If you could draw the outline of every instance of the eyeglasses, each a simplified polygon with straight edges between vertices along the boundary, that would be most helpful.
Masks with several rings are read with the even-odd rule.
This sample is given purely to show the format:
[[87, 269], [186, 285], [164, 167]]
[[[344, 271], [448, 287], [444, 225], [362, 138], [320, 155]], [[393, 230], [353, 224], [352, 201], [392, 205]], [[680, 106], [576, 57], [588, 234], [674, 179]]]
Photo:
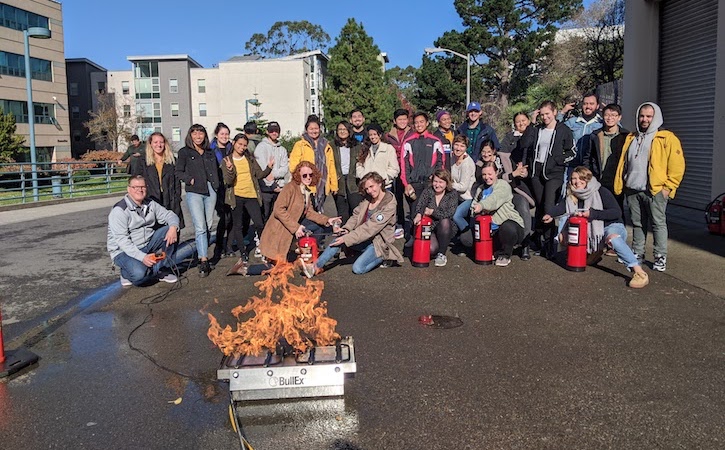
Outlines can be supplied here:
[[308, 178], [312, 178], [312, 173], [305, 173], [303, 174], [299, 174], [302, 176], [300, 177], [304, 179]]
[[145, 186], [129, 186], [129, 188], [135, 191], [138, 191], [145, 190], [148, 188]]

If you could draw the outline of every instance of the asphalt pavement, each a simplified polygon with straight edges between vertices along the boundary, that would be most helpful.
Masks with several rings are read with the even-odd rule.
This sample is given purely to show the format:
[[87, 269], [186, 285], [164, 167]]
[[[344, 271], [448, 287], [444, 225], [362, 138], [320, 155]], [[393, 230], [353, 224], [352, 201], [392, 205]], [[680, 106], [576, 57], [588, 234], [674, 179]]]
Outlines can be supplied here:
[[[238, 404], [236, 409], [254, 449], [588, 448], [722, 448], [725, 431], [725, 284], [722, 280], [724, 238], [706, 235], [687, 211], [680, 217], [673, 211], [668, 273], [650, 272], [650, 286], [639, 291], [626, 287], [627, 271], [611, 257], [579, 274], [537, 257], [526, 263], [515, 258], [508, 268], [476, 266], [467, 258], [450, 255], [447, 267], [418, 269], [406, 265], [355, 276], [344, 262], [321, 275], [330, 316], [338, 321], [338, 332], [355, 338], [358, 367], [356, 376], [347, 380], [343, 398]], [[0, 384], [0, 440], [3, 448], [239, 448], [239, 441], [229, 422], [229, 386], [215, 378], [222, 354], [207, 340], [208, 311], [225, 323], [234, 323], [230, 310], [258, 293], [253, 277], [224, 277], [233, 260], [224, 258], [208, 278], [201, 279], [192, 268], [177, 286], [161, 285], [121, 289], [104, 253], [105, 217], [113, 200], [107, 206], [35, 216], [30, 220], [10, 219], [0, 212], [0, 231], [4, 252], [2, 269], [3, 315], [17, 321], [5, 326], [9, 348], [24, 345], [42, 358], [37, 365]], [[422, 314], [450, 315], [462, 319], [462, 327], [446, 330], [430, 329], [417, 322]], [[52, 264], [41, 260], [50, 252], [57, 252]], [[55, 298], [53, 305], [42, 305], [43, 298]], [[72, 271], [85, 275], [68, 279]]]

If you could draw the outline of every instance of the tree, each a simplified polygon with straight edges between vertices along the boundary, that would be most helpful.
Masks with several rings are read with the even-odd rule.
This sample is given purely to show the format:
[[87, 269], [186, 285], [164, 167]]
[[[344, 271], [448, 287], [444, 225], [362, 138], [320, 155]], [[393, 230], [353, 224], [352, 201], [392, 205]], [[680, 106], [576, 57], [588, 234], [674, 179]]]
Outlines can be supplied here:
[[27, 149], [23, 146], [24, 142], [24, 138], [16, 134], [16, 123], [15, 116], [10, 113], [3, 113], [2, 109], [0, 109], [0, 162], [14, 162], [19, 154], [27, 152]]
[[98, 93], [97, 109], [89, 112], [91, 119], [83, 124], [89, 130], [88, 137], [97, 144], [103, 147], [110, 144], [113, 151], [117, 151], [118, 143], [120, 139], [128, 139], [133, 133], [138, 118], [124, 111], [122, 104], [120, 111], [116, 106], [114, 101], [113, 94], [108, 94]]
[[416, 109], [413, 103], [415, 99], [417, 86], [416, 79], [417, 69], [410, 65], [404, 68], [400, 68], [399, 65], [389, 69], [385, 72], [385, 78], [387, 81], [395, 91], [396, 95], [404, 108]]
[[267, 57], [276, 57], [292, 55], [318, 49], [324, 52], [329, 45], [330, 37], [321, 26], [305, 21], [277, 21], [266, 34], [254, 33], [244, 47], [252, 54]]
[[354, 19], [350, 18], [342, 29], [329, 53], [330, 57], [326, 82], [327, 87], [322, 91], [322, 101], [325, 109], [326, 123], [333, 124], [347, 118], [352, 109], [360, 107], [369, 122], [375, 122], [384, 125], [390, 123], [397, 103], [395, 92], [386, 81], [383, 70], [383, 63], [379, 60], [380, 50], [363, 28], [362, 23], [358, 24]]
[[464, 32], [452, 31], [446, 32], [447, 39], [460, 42], [467, 48], [461, 53], [471, 53], [475, 64], [483, 68], [480, 74], [489, 89], [496, 95], [501, 111], [507, 107], [512, 94], [523, 95], [531, 81], [532, 66], [544, 56], [547, 42], [551, 39], [556, 28], [555, 24], [572, 16], [581, 6], [581, 0], [454, 0], [454, 5], [465, 26]]

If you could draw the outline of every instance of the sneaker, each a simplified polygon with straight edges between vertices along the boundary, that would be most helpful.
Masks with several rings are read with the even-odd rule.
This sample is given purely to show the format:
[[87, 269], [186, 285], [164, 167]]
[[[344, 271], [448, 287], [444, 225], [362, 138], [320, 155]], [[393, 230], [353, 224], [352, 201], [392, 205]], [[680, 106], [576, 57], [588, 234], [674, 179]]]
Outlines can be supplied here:
[[520, 259], [524, 261], [528, 261], [531, 259], [529, 246], [524, 246], [521, 248], [521, 252]]
[[511, 258], [501, 255], [496, 259], [495, 264], [497, 266], [504, 267], [508, 266], [511, 262]]
[[643, 265], [645, 260], [645, 258], [644, 254], [636, 254], [637, 262], [638, 260], [639, 265]]
[[254, 256], [256, 258], [261, 259], [262, 257], [263, 256], [259, 247], [257, 247], [256, 249], [255, 247]]
[[394, 233], [394, 237], [396, 240], [399, 239], [403, 239], [405, 234], [404, 231], [404, 229], [400, 227], [399, 227], [395, 229]]
[[158, 280], [163, 282], [172, 284], [177, 282], [178, 280], [177, 276], [170, 272], [164, 274], [159, 276]]
[[637, 289], [642, 288], [648, 285], [649, 281], [649, 276], [645, 273], [641, 273], [635, 272], [632, 278], [629, 283], [629, 287]]
[[653, 266], [652, 268], [657, 271], [663, 272], [666, 271], [666, 263], [667, 259], [666, 256], [662, 255], [655, 255], [654, 260]]
[[444, 254], [440, 253], [438, 253], [435, 259], [434, 264], [436, 267], [441, 267], [446, 266], [447, 262], [447, 258]]
[[615, 251], [612, 249], [608, 249], [604, 252], [604, 256], [612, 257], [616, 257], [617, 255], [616, 251]]
[[128, 287], [133, 285], [133, 284], [130, 280], [126, 279], [122, 276], [120, 276], [120, 281], [122, 286], [124, 287]]
[[210, 264], [208, 260], [204, 261], [199, 262], [199, 276], [203, 278], [203, 277], [207, 277], [210, 273], [211, 272], [211, 268]]

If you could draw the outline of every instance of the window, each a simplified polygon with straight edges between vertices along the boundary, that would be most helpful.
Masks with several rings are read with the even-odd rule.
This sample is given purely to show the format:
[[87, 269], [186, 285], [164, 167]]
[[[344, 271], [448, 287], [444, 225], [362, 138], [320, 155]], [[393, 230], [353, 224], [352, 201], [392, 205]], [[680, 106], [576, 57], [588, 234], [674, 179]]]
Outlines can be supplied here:
[[315, 95], [315, 89], [313, 88], [311, 88], [311, 95]]
[[70, 83], [69, 88], [69, 95], [72, 96], [78, 96], [78, 83]]
[[169, 79], [169, 92], [172, 93], [178, 93], [178, 79]]
[[129, 95], [130, 93], [130, 83], [127, 81], [122, 81], [122, 94], [125, 95]]
[[180, 142], [181, 140], [181, 131], [180, 127], [172, 127], [172, 141], [175, 142]]
[[[0, 109], [6, 113], [10, 113], [14, 115], [16, 123], [29, 123], [29, 118], [27, 105], [27, 101], [4, 100], [0, 100]], [[52, 124], [55, 120], [55, 104], [34, 102], [34, 118], [36, 124]]]
[[203, 117], [207, 116], [207, 108], [206, 103], [199, 103], [199, 116]]
[[174, 117], [178, 117], [179, 115], [179, 104], [177, 103], [171, 103], [171, 116]]
[[136, 101], [136, 111], [139, 118], [139, 122], [142, 124], [160, 124], [162, 115], [161, 112], [161, 102], [154, 102], [146, 100], [147, 101]]
[[198, 93], [204, 93], [206, 92], [205, 79], [199, 79], [197, 83], [198, 85]]
[[140, 61], [134, 63], [134, 78], [154, 78], [159, 76], [158, 67], [158, 61]]
[[80, 117], [80, 108], [77, 106], [72, 106], [71, 109], [71, 118], [75, 119], [79, 119]]
[[123, 105], [123, 117], [128, 118], [132, 117], [131, 116], [131, 105]]
[[[0, 51], [0, 75], [5, 75], [21, 77], [25, 77], [25, 63], [23, 55], [2, 51]], [[50, 61], [31, 57], [30, 59], [31, 71], [31, 78], [36, 80], [47, 81], [52, 81], [52, 66]]]
[[40, 27], [48, 29], [49, 27], [49, 18], [9, 5], [0, 3], [0, 25], [9, 28], [20, 31], [22, 31], [30, 27]]
[[104, 82], [97, 82], [97, 92], [100, 94], [105, 94], [106, 92], [106, 83]]
[[156, 99], [160, 98], [160, 84], [158, 72], [158, 62], [154, 61], [142, 61], [134, 63], [134, 73], [135, 95], [135, 99]]

